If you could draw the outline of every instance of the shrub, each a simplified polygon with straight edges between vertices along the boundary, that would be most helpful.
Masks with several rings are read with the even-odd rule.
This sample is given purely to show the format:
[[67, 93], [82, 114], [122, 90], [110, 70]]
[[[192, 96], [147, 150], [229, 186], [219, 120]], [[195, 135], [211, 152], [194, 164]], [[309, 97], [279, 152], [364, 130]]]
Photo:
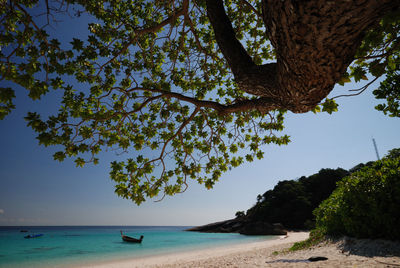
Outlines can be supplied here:
[[325, 236], [323, 232], [319, 229], [315, 229], [310, 232], [309, 238], [303, 241], [297, 242], [288, 250], [291, 251], [295, 251], [309, 248], [318, 244], [324, 240], [325, 238]]
[[369, 166], [363, 168], [340, 181], [337, 188], [328, 199], [323, 202], [314, 212], [316, 219], [316, 226], [327, 234], [336, 235], [347, 235], [362, 238], [383, 238], [395, 240], [400, 239], [400, 158], [385, 158]]

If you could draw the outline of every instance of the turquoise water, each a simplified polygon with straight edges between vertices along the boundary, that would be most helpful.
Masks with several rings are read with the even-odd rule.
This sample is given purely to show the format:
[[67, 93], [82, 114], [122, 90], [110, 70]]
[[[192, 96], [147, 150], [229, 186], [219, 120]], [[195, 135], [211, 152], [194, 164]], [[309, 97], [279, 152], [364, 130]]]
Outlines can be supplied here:
[[[0, 227], [0, 267], [8, 268], [23, 267], [59, 267], [77, 265], [83, 265], [98, 262], [171, 253], [204, 248], [274, 239], [274, 236], [245, 236], [238, 234], [227, 234], [184, 232], [189, 227], [162, 227], [134, 226], [80, 227], [74, 226], [72, 227]], [[138, 244], [123, 242], [120, 236], [120, 230], [124, 230], [124, 234], [138, 238], [144, 234], [143, 242]], [[24, 239], [24, 235], [44, 233], [42, 237], [31, 239]], [[28, 233], [23, 233], [19, 230], [28, 230]]]

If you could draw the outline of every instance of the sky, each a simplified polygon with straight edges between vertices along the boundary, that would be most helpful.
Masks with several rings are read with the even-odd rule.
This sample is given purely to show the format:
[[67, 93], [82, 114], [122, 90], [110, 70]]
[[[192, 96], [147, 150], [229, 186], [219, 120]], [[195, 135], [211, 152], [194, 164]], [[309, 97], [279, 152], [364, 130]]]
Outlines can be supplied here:
[[[0, 122], [0, 225], [178, 225], [193, 226], [233, 218], [236, 211], [245, 211], [256, 202], [256, 196], [272, 188], [280, 180], [294, 179], [316, 173], [322, 168], [350, 168], [361, 162], [376, 160], [376, 156], [372, 141], [374, 136], [381, 157], [393, 148], [400, 148], [400, 119], [387, 117], [373, 108], [379, 102], [374, 99], [370, 90], [359, 96], [338, 99], [339, 111], [330, 115], [326, 113], [287, 114], [284, 132], [290, 135], [292, 142], [285, 146], [265, 146], [265, 158], [249, 163], [225, 173], [211, 191], [194, 182], [190, 184], [188, 190], [182, 194], [166, 198], [160, 202], [148, 201], [139, 206], [114, 194], [114, 185], [109, 176], [109, 164], [115, 157], [113, 152], [102, 154], [98, 166], [89, 165], [78, 169], [71, 160], [57, 162], [52, 159], [55, 148], [39, 146], [32, 130], [27, 127], [23, 117], [28, 111], [54, 108], [55, 104], [44, 100], [37, 102], [29, 101], [24, 90], [19, 89], [16, 100], [17, 108], [10, 115]], [[338, 86], [331, 95], [342, 93], [346, 88]], [[354, 88], [355, 84], [349, 84], [347, 89]]]
[[[359, 163], [377, 159], [372, 141], [374, 137], [381, 157], [393, 148], [400, 148], [400, 118], [391, 118], [373, 108], [378, 102], [373, 96], [371, 91], [380, 84], [375, 84], [360, 96], [339, 98], [339, 111], [330, 115], [326, 113], [288, 114], [285, 121], [285, 130], [281, 133], [290, 135], [292, 142], [287, 146], [268, 145], [264, 147], [264, 159], [245, 164], [224, 174], [211, 191], [193, 181], [185, 193], [171, 197], [167, 197], [160, 202], [148, 201], [139, 206], [130, 201], [118, 197], [114, 192], [114, 185], [109, 176], [109, 163], [117, 156], [112, 152], [101, 154], [99, 166], [90, 165], [78, 169], [72, 160], [68, 159], [61, 163], [53, 160], [52, 155], [57, 148], [39, 146], [34, 133], [26, 124], [23, 118], [28, 111], [37, 111], [50, 112], [57, 109], [57, 93], [50, 93], [40, 101], [31, 101], [27, 96], [26, 90], [16, 87], [16, 109], [0, 123], [0, 226], [15, 225], [19, 226], [42, 225], [178, 225], [193, 226], [233, 218], [237, 211], [245, 211], [255, 204], [257, 195], [273, 188], [278, 181], [298, 178], [316, 173], [322, 168], [351, 168]], [[359, 88], [360, 84], [349, 83], [344, 87], [336, 86], [330, 97], [345, 93], [350, 89]], [[69, 25], [69, 29], [75, 29], [73, 25]]]

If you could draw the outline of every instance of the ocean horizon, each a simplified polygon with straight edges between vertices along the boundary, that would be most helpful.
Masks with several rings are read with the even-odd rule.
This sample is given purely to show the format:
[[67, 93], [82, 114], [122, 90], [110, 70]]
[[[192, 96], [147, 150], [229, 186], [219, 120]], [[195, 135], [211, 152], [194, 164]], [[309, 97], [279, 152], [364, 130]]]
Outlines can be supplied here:
[[[234, 233], [208, 233], [190, 232], [184, 231], [192, 226], [100, 226], [0, 226], [0, 267], [5, 268], [28, 267], [64, 267], [84, 265], [124, 259], [130, 259], [183, 252], [207, 248], [239, 244], [273, 239], [278, 236], [247, 236]], [[141, 244], [128, 243], [121, 240], [120, 229], [126, 235], [138, 238], [143, 234], [144, 238]], [[29, 234], [43, 234], [43, 236], [29, 239], [23, 237]], [[28, 232], [21, 232], [23, 230]]]

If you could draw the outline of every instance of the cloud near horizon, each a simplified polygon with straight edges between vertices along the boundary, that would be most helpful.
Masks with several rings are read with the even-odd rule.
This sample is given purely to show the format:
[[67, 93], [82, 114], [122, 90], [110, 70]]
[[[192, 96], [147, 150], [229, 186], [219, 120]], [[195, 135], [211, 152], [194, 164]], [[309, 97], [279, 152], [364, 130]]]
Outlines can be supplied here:
[[0, 209], [0, 215], [3, 214], [4, 214], [4, 210], [2, 209]]

